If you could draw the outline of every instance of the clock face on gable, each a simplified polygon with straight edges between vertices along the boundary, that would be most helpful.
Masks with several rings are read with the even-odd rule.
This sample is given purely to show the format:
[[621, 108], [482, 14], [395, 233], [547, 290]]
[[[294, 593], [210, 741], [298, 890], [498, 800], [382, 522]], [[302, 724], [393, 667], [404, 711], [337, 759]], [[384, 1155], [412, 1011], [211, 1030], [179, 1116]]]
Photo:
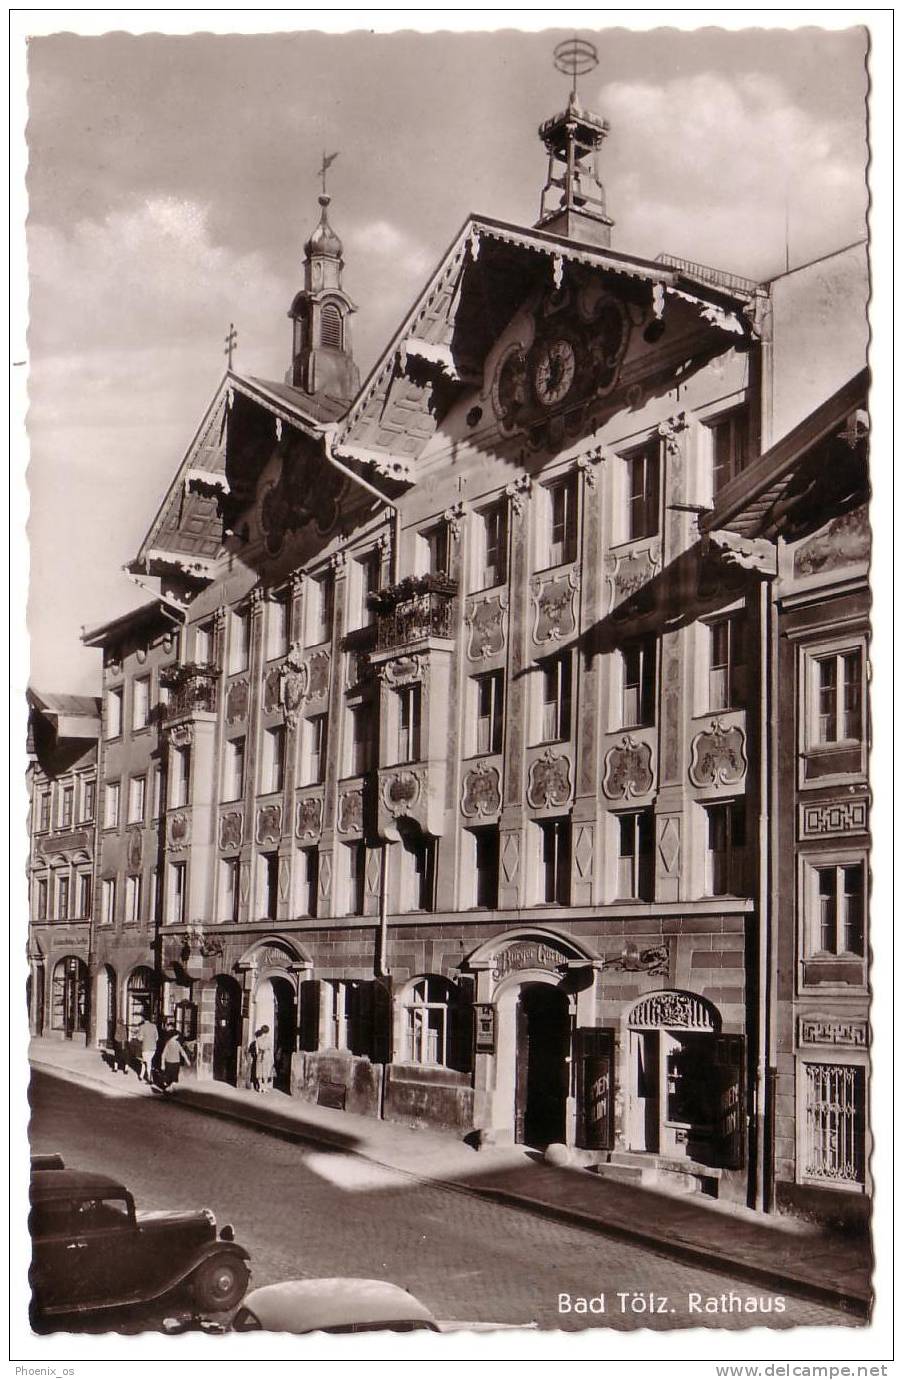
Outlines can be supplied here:
[[574, 346], [566, 338], [557, 338], [542, 344], [538, 349], [533, 372], [533, 383], [537, 399], [544, 406], [549, 407], [564, 400], [570, 391], [575, 379], [577, 368], [577, 357]]

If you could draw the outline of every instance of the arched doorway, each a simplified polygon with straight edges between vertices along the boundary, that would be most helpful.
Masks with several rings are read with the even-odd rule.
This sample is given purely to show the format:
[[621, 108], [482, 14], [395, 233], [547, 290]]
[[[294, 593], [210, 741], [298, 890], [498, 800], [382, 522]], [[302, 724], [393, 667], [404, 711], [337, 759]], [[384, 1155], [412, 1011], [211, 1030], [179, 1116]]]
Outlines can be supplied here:
[[139, 966], [129, 976], [126, 986], [126, 1005], [125, 1018], [130, 1031], [133, 1031], [146, 1015], [154, 1019], [156, 1004], [156, 980], [153, 972], [148, 966]]
[[526, 983], [519, 990], [516, 1012], [516, 1031], [515, 1138], [518, 1142], [543, 1148], [552, 1142], [565, 1142], [570, 1040], [569, 998], [560, 988], [546, 983]]
[[213, 1079], [237, 1085], [238, 1057], [242, 1031], [242, 990], [240, 984], [232, 977], [220, 974], [216, 977], [214, 1012]]
[[720, 1076], [717, 1036], [720, 1026], [720, 1014], [707, 1000], [688, 992], [664, 991], [649, 994], [633, 1006], [628, 1016], [628, 1148], [708, 1162], [713, 1153], [719, 1120]]
[[117, 1016], [116, 987], [116, 978], [113, 969], [108, 965], [103, 965], [97, 973], [95, 983], [95, 1009], [96, 1017], [94, 1038], [98, 1044], [106, 1043], [111, 1046], [114, 1042]]
[[255, 1029], [265, 1024], [269, 1026], [273, 1039], [274, 1065], [274, 1087], [286, 1093], [291, 1093], [291, 1067], [292, 1055], [297, 1046], [297, 1015], [294, 985], [287, 977], [271, 974], [258, 982], [255, 1001]]
[[84, 1034], [87, 1029], [87, 995], [88, 973], [86, 965], [79, 957], [69, 956], [60, 960], [54, 968], [51, 993], [51, 1029], [70, 1039], [77, 1034]]

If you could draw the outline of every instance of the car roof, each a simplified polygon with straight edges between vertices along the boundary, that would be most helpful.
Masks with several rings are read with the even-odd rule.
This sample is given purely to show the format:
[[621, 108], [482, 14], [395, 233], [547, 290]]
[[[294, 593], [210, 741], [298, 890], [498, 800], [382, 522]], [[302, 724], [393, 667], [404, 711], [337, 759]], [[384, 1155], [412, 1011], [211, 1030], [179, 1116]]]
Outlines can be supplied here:
[[30, 1196], [32, 1202], [45, 1201], [53, 1198], [86, 1196], [123, 1196], [127, 1191], [119, 1181], [108, 1176], [92, 1172], [68, 1169], [34, 1170], [31, 1175]]
[[244, 1297], [243, 1305], [254, 1313], [264, 1329], [297, 1333], [354, 1325], [408, 1321], [423, 1321], [435, 1325], [435, 1320], [429, 1309], [401, 1286], [380, 1280], [348, 1278], [326, 1278], [287, 1281], [257, 1288]]

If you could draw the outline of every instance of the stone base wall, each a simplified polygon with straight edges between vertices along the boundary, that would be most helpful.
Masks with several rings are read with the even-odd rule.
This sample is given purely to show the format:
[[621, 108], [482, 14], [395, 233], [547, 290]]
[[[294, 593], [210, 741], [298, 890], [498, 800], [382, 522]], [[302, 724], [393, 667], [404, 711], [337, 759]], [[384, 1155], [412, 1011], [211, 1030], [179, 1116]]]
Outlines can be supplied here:
[[375, 1117], [379, 1115], [380, 1091], [383, 1069], [367, 1059], [336, 1051], [332, 1052], [295, 1052], [292, 1061], [292, 1094], [308, 1102], [333, 1106], [342, 1105], [345, 1111]]
[[392, 1065], [386, 1071], [384, 1119], [400, 1122], [416, 1128], [435, 1128], [463, 1131], [472, 1129], [474, 1095], [469, 1076], [445, 1069], [435, 1069], [406, 1065]]
[[787, 1182], [778, 1182], [775, 1186], [775, 1208], [780, 1213], [800, 1217], [844, 1230], [864, 1234], [868, 1232], [871, 1215], [871, 1200], [867, 1194], [850, 1192], [812, 1185]]

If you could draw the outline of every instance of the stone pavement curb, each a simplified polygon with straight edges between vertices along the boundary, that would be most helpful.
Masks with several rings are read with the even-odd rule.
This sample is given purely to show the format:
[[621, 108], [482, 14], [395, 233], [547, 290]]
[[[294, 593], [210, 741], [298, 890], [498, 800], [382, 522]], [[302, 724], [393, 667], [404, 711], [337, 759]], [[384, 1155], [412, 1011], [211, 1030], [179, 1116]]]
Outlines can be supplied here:
[[[757, 1264], [720, 1249], [707, 1249], [695, 1243], [647, 1231], [644, 1226], [608, 1221], [575, 1208], [495, 1186], [466, 1184], [434, 1175], [409, 1170], [382, 1158], [369, 1147], [357, 1148], [323, 1127], [298, 1128], [274, 1122], [273, 1117], [256, 1115], [234, 1105], [212, 1106], [198, 1089], [184, 1085], [174, 1099], [179, 1105], [201, 1114], [242, 1123], [262, 1133], [300, 1144], [325, 1147], [361, 1158], [419, 1182], [524, 1211], [611, 1238], [630, 1242], [682, 1263], [722, 1273], [726, 1270], [743, 1280], [783, 1294], [831, 1306], [868, 1321], [871, 1310], [872, 1295], [838, 1285], [822, 1283]], [[132, 1091], [111, 1089], [109, 1082], [81, 1071], [61, 1069], [58, 1065], [32, 1058], [33, 1066], [69, 1082], [94, 1084], [117, 1096], [136, 1096]]]

